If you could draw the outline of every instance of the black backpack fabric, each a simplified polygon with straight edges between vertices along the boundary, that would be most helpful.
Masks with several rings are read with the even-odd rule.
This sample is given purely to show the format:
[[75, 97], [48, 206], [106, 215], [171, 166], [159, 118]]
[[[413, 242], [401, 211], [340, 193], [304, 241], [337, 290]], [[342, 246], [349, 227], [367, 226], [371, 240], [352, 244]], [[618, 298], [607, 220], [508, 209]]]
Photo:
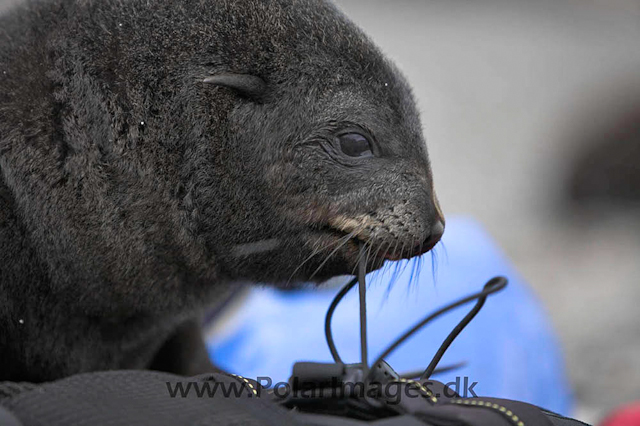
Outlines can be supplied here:
[[382, 398], [306, 398], [300, 395], [283, 399], [275, 396], [272, 390], [262, 388], [255, 382], [239, 376], [221, 373], [215, 373], [189, 378], [161, 372], [125, 370], [80, 374], [53, 382], [37, 385], [25, 383], [0, 382], [0, 426], [156, 426], [307, 425], [360, 426], [366, 425], [391, 426], [448, 425], [489, 426], [579, 426], [584, 424], [521, 402], [492, 398], [433, 397], [443, 391], [444, 385], [434, 381], [428, 392], [420, 393], [419, 383], [401, 378], [397, 385], [414, 387], [413, 392], [421, 397], [402, 399], [399, 403], [390, 405]]

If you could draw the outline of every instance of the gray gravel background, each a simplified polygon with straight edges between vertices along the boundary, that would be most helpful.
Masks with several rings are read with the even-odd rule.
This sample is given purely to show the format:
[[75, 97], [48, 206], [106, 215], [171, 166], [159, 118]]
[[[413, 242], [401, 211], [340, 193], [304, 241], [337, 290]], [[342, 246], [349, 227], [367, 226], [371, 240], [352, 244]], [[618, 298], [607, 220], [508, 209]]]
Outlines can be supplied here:
[[[339, 0], [338, 4], [402, 67], [414, 87], [423, 115], [440, 201], [447, 214], [469, 214], [483, 223], [534, 288], [547, 307], [563, 343], [569, 370], [579, 403], [578, 417], [594, 423], [613, 407], [640, 397], [640, 222], [637, 212], [607, 211], [577, 216], [561, 208], [562, 189], [570, 161], [581, 144], [581, 137], [592, 125], [606, 122], [634, 92], [640, 97], [640, 46], [640, 2], [627, 0], [558, 0], [554, 1], [450, 0], [411, 1]], [[13, 0], [0, 0], [1, 11]]]

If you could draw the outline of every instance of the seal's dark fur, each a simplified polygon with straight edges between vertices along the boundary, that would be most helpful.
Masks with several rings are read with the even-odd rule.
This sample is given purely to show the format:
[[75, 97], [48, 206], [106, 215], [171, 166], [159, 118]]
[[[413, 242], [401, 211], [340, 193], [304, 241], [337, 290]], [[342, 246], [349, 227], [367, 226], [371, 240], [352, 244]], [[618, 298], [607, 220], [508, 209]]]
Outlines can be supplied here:
[[[53, 0], [24, 3], [1, 18], [0, 31], [0, 380], [48, 380], [85, 370], [156, 367], [182, 373], [195, 373], [207, 367], [201, 344], [182, 337], [197, 334], [196, 314], [240, 280], [287, 284], [352, 272], [357, 260], [357, 246], [343, 238], [346, 233], [370, 243], [370, 268], [380, 267], [382, 257], [406, 257], [418, 253], [440, 219], [418, 115], [407, 82], [362, 33], [329, 3], [316, 0], [155, 0]], [[366, 133], [375, 141], [377, 157], [362, 161], [338, 155], [329, 145], [335, 133], [347, 128]], [[265, 82], [243, 92], [232, 85], [204, 83], [208, 77], [222, 74], [254, 76]]]

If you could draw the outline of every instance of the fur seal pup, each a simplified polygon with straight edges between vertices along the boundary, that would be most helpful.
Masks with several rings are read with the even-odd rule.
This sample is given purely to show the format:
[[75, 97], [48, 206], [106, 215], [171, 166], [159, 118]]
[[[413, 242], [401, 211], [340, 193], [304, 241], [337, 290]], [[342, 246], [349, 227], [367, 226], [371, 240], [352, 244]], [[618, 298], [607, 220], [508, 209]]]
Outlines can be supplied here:
[[443, 233], [444, 221], [436, 202], [427, 152], [411, 90], [399, 72], [355, 25], [328, 2], [315, 0], [155, 0], [35, 0], [15, 7], [0, 20], [0, 380], [41, 382], [85, 371], [130, 368], [150, 368], [190, 375], [211, 369], [198, 327], [198, 315], [240, 282], [264, 282], [287, 285], [352, 273], [358, 261], [358, 240], [368, 244], [367, 268], [378, 269], [385, 260], [412, 257], [431, 249]]

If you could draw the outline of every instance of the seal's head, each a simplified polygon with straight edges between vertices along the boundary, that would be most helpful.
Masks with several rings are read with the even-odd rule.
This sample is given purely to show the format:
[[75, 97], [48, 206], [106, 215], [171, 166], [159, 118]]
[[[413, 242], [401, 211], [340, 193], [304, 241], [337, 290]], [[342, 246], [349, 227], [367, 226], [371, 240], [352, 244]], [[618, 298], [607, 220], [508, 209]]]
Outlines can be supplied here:
[[[393, 64], [386, 60], [368, 38], [332, 6], [322, 2], [306, 1], [289, 10], [291, 23], [282, 11], [280, 2], [272, 2], [264, 13], [269, 43], [267, 67], [248, 69], [241, 64], [214, 71], [202, 81], [211, 98], [227, 92], [237, 100], [226, 118], [229, 149], [225, 151], [226, 163], [234, 165], [237, 184], [228, 188], [228, 218], [223, 224], [226, 248], [216, 247], [218, 257], [232, 277], [271, 282], [317, 280], [353, 272], [358, 260], [358, 240], [367, 243], [368, 269], [379, 268], [385, 259], [409, 258], [431, 250], [444, 232], [444, 220], [434, 191], [430, 166], [419, 117], [410, 88]], [[255, 50], [249, 42], [236, 47], [237, 51]], [[268, 24], [273, 15], [278, 17], [278, 23]], [[244, 71], [231, 74], [229, 68]], [[255, 44], [264, 47], [264, 43], [254, 40]]]
[[95, 282], [90, 293], [128, 296], [136, 286], [154, 292], [147, 305], [159, 307], [166, 293], [189, 295], [214, 287], [208, 284], [241, 280], [280, 283], [320, 280], [353, 271], [358, 259], [357, 241], [367, 243], [368, 269], [379, 268], [384, 260], [412, 257], [432, 248], [443, 233], [444, 220], [437, 203], [419, 116], [409, 87], [404, 78], [363, 33], [329, 2], [318, 0], [154, 1], [134, 0], [98, 2], [51, 0], [34, 16], [45, 39], [27, 42], [46, 46], [46, 56], [34, 47], [30, 58], [17, 47], [9, 78], [1, 80], [2, 93], [11, 98], [0, 124], [9, 135], [24, 116], [33, 117], [23, 143], [35, 149], [21, 149], [21, 143], [0, 144], [5, 178], [25, 209], [24, 217], [39, 236], [43, 261], [57, 272], [48, 274], [66, 283]]

